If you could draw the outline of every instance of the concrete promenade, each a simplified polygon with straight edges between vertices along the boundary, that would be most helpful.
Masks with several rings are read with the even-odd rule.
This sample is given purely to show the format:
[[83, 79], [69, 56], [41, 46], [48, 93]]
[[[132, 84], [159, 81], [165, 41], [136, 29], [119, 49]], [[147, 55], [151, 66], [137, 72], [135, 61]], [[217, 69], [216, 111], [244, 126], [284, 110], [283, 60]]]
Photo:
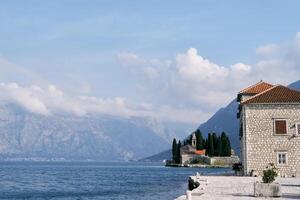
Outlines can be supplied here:
[[[254, 182], [261, 181], [261, 177], [251, 177], [229, 176], [192, 176], [191, 178], [195, 181], [200, 182], [200, 186], [192, 191], [187, 193], [190, 197], [191, 200], [253, 200], [258, 200], [262, 199], [267, 200], [273, 199], [280, 200], [291, 200], [300, 199], [300, 178], [276, 178], [276, 182], [281, 183], [283, 196], [280, 198], [256, 198], [253, 196], [254, 190]], [[176, 200], [184, 200], [188, 199], [186, 195], [184, 195], [177, 198]]]

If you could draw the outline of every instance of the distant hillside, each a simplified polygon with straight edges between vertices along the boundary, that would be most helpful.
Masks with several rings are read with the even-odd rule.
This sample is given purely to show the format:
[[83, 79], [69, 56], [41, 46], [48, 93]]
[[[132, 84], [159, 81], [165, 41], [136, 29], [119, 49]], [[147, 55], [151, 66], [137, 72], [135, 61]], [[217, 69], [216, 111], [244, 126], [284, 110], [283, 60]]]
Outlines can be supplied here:
[[300, 80], [298, 81], [297, 81], [289, 85], [289, 87], [293, 89], [300, 90]]
[[235, 151], [237, 153], [240, 151], [239, 146], [239, 140], [238, 131], [239, 129], [238, 124], [238, 120], [236, 116], [238, 107], [238, 104], [235, 98], [229, 105], [224, 108], [222, 108], [218, 111], [206, 122], [200, 125], [199, 128], [203, 134], [207, 137], [208, 133], [215, 132], [219, 134], [224, 131], [229, 137], [231, 142], [232, 147]]
[[164, 160], [168, 160], [172, 158], [172, 150], [170, 149], [165, 151], [164, 151], [160, 153], [154, 155], [146, 158], [144, 158], [138, 161], [145, 162], [162, 162]]
[[132, 118], [128, 119], [102, 115], [93, 115], [81, 117], [70, 115], [60, 115], [56, 114], [45, 116], [31, 113], [12, 103], [0, 103], [0, 160], [72, 160], [96, 160], [100, 161], [125, 160], [134, 160], [158, 153], [162, 150], [170, 147], [171, 138], [173, 138], [163, 125], [155, 120], [146, 118]]
[[[206, 122], [200, 125], [199, 128], [203, 133], [206, 137], [208, 133], [212, 132], [221, 133], [222, 131], [226, 132], [229, 136], [232, 146], [232, 147], [238, 155], [240, 153], [239, 136], [239, 128], [238, 126], [239, 122], [237, 118], [236, 117], [238, 106], [236, 99], [233, 99], [230, 104], [224, 108], [222, 108], [218, 111]], [[288, 87], [295, 89], [300, 90], [300, 80], [289, 85]]]

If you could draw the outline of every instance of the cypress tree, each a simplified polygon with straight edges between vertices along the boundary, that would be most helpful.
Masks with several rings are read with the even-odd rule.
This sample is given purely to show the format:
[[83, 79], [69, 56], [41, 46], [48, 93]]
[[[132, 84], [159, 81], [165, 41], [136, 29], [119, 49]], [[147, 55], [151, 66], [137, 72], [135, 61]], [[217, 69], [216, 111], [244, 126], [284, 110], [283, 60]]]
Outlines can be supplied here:
[[193, 133], [189, 136], [188, 143], [188, 144], [192, 145], [192, 141]]
[[180, 163], [180, 150], [181, 146], [181, 142], [179, 139], [177, 147], [177, 158], [176, 163]]
[[197, 150], [201, 150], [205, 148], [205, 141], [202, 135], [202, 132], [198, 129], [197, 128], [196, 135], [196, 148]]
[[224, 132], [222, 132], [221, 137], [221, 143], [222, 147], [221, 156], [231, 156], [231, 146], [229, 138], [228, 138]]
[[209, 141], [208, 140], [208, 136], [205, 140], [204, 138], [204, 147], [206, 150], [206, 151], [205, 155], [208, 156], [208, 150], [209, 152], [208, 148], [209, 144], [208, 146]]
[[217, 148], [217, 156], [221, 156], [222, 148], [221, 136], [218, 137]]
[[208, 140], [207, 144], [208, 144], [207, 150], [208, 152], [207, 153], [209, 157], [213, 157], [214, 155], [214, 148], [213, 137], [211, 133], [208, 134], [208, 137], [207, 142]]
[[213, 156], [218, 156], [218, 138], [215, 132], [214, 134], [213, 132], [212, 136], [212, 140], [214, 149]]
[[177, 159], [176, 155], [177, 157], [177, 142], [175, 138], [173, 139], [172, 148], [172, 155], [173, 161], [177, 162], [176, 161]]
[[227, 156], [231, 156], [231, 146], [229, 137], [226, 135], [227, 147], [225, 151], [225, 155]]

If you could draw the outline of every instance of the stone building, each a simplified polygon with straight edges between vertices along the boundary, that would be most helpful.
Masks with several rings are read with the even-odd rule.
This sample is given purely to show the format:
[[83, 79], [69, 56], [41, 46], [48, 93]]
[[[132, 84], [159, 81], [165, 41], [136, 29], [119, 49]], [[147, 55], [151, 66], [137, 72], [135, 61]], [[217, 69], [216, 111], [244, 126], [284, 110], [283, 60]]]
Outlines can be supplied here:
[[195, 158], [196, 154], [195, 151], [196, 153], [196, 148], [193, 146], [188, 144], [186, 145], [182, 147], [181, 146], [180, 153], [180, 163], [183, 164], [189, 163], [189, 161]]
[[205, 156], [205, 149], [201, 150], [197, 150], [196, 147], [197, 142], [196, 139], [196, 135], [197, 134], [193, 133], [190, 138], [191, 142], [190, 144], [187, 144], [181, 147], [180, 150], [180, 164], [188, 164], [191, 160], [196, 159], [202, 156]]
[[206, 153], [206, 149], [198, 150], [196, 148], [196, 136], [194, 132], [191, 137], [191, 145], [187, 144], [181, 147], [180, 150], [180, 164], [182, 165], [186, 165], [191, 163], [191, 161], [199, 161], [203, 164], [212, 165], [221, 165], [232, 166], [232, 164], [237, 163], [240, 161], [238, 156], [234, 155], [234, 152], [232, 152], [232, 155], [227, 157], [209, 157], [205, 155]]
[[276, 167], [280, 176], [289, 177], [299, 175], [300, 171], [300, 92], [281, 85], [272, 85], [262, 81], [239, 92], [237, 99], [239, 103], [239, 108], [238, 117], [240, 120], [241, 159], [243, 166], [244, 174], [248, 175], [252, 173], [257, 173], [261, 176], [263, 171], [269, 163], [273, 163]]

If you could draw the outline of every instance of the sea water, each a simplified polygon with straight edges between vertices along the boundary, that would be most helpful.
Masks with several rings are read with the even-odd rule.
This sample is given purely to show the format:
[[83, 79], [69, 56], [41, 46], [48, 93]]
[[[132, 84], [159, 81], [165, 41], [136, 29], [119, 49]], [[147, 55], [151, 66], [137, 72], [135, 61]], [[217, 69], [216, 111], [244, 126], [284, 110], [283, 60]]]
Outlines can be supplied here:
[[116, 162], [99, 163], [95, 162], [0, 162], [0, 199], [45, 199], [58, 200], [85, 199], [114, 200], [171, 200], [185, 193], [187, 189], [187, 181], [188, 177], [198, 172], [206, 174], [213, 174], [227, 172], [232, 169], [196, 168], [177, 168], [165, 167], [162, 163]]

